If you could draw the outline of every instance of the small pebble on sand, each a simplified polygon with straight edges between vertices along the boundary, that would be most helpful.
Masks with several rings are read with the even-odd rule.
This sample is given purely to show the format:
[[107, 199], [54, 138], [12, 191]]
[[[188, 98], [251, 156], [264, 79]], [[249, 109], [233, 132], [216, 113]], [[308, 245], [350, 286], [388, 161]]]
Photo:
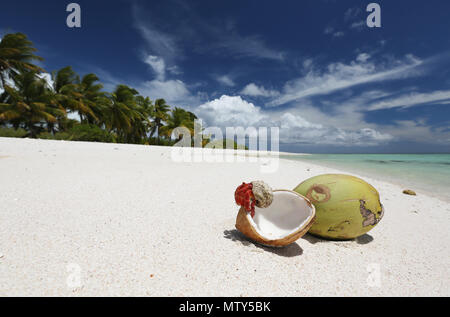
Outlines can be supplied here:
[[412, 190], [406, 189], [402, 191], [404, 192], [402, 193], [409, 195], [416, 195], [416, 193]]

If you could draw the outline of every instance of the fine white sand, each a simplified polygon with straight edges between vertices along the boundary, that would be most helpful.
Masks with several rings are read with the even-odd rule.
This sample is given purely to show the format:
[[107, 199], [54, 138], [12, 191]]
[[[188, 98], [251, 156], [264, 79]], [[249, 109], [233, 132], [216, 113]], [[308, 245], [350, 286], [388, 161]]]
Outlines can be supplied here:
[[307, 163], [282, 160], [276, 173], [262, 174], [258, 163], [182, 163], [171, 160], [171, 148], [162, 147], [0, 138], [0, 296], [26, 295], [101, 296], [105, 295], [198, 296], [281, 296], [325, 295], [358, 296], [391, 295], [450, 296], [450, 203], [418, 193], [418, 197], [404, 195], [401, 188], [391, 184], [364, 178], [379, 190], [385, 209], [385, 216], [375, 229], [355, 240], [342, 242], [321, 240], [308, 235], [286, 248], [274, 249], [258, 246], [244, 239], [234, 228], [238, 208], [233, 200], [234, 189], [243, 181], [264, 180], [274, 188], [291, 189], [303, 180], [319, 174], [339, 171]]

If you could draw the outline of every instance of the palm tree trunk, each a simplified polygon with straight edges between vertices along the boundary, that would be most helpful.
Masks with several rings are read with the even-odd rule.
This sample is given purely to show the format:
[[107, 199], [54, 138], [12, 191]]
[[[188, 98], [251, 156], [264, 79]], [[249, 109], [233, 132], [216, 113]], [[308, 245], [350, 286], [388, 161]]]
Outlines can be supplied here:
[[28, 127], [29, 132], [30, 130], [30, 137], [32, 138], [36, 138], [37, 136], [37, 130], [34, 124], [32, 123], [28, 123], [27, 125]]
[[157, 129], [157, 136], [156, 141], [157, 139], [157, 145], [159, 145], [160, 141], [159, 143], [160, 139], [160, 133], [159, 135], [161, 125], [160, 120], [161, 119], [156, 119], [155, 121]]

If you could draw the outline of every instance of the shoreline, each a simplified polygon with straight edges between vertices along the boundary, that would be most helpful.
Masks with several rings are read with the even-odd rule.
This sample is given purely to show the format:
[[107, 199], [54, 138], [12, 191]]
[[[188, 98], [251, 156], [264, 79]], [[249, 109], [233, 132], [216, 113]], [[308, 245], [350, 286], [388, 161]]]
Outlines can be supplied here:
[[[292, 161], [298, 161], [314, 165], [341, 171], [345, 174], [349, 174], [357, 176], [361, 178], [366, 178], [375, 180], [381, 182], [389, 183], [402, 189], [410, 189], [414, 191], [418, 194], [424, 195], [430, 197], [441, 200], [447, 203], [450, 203], [450, 198], [445, 196], [442, 194], [437, 194], [433, 192], [424, 189], [425, 185], [418, 184], [414, 180], [410, 186], [404, 184], [405, 180], [386, 179], [386, 177], [377, 175], [373, 172], [369, 171], [353, 170], [348, 169], [342, 166], [337, 167], [327, 163], [319, 160], [315, 161], [310, 161], [294, 160], [286, 158], [279, 158], [282, 159]], [[430, 187], [429, 185], [425, 187]]]
[[[450, 296], [450, 278], [448, 272], [450, 233], [447, 229], [450, 218], [450, 204], [434, 197], [403, 195], [400, 187], [388, 182], [362, 177], [379, 191], [386, 212], [382, 221], [367, 234], [351, 241], [328, 241], [307, 235], [285, 248], [277, 249], [262, 247], [245, 239], [233, 228], [238, 209], [233, 200], [234, 188], [243, 181], [263, 179], [274, 188], [291, 189], [307, 178], [320, 174], [343, 172], [311, 163], [280, 158], [277, 173], [261, 173], [259, 163], [173, 162], [170, 156], [171, 147], [47, 140], [0, 138], [0, 224], [0, 266], [1, 296], [237, 296]], [[369, 268], [376, 268], [379, 280], [376, 284], [367, 283], [371, 277]], [[71, 275], [80, 273], [79, 286], [71, 283]]]

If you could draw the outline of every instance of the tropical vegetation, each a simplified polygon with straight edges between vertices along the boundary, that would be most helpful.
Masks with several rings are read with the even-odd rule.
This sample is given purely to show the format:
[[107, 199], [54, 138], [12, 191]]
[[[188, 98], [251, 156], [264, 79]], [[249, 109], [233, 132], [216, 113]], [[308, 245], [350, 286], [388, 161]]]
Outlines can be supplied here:
[[172, 145], [178, 141], [171, 136], [176, 127], [185, 127], [194, 135], [194, 121], [198, 116], [180, 107], [172, 107], [162, 98], [152, 100], [148, 97], [140, 95], [136, 89], [123, 84], [117, 85], [113, 92], [106, 92], [98, 77], [93, 72], [80, 77], [69, 65], [49, 75], [43, 68], [32, 63], [39, 63], [44, 59], [37, 54], [32, 42], [23, 33], [11, 33], [4, 36], [0, 41], [0, 136], [40, 138], [47, 139], [130, 143], [139, 144]]

